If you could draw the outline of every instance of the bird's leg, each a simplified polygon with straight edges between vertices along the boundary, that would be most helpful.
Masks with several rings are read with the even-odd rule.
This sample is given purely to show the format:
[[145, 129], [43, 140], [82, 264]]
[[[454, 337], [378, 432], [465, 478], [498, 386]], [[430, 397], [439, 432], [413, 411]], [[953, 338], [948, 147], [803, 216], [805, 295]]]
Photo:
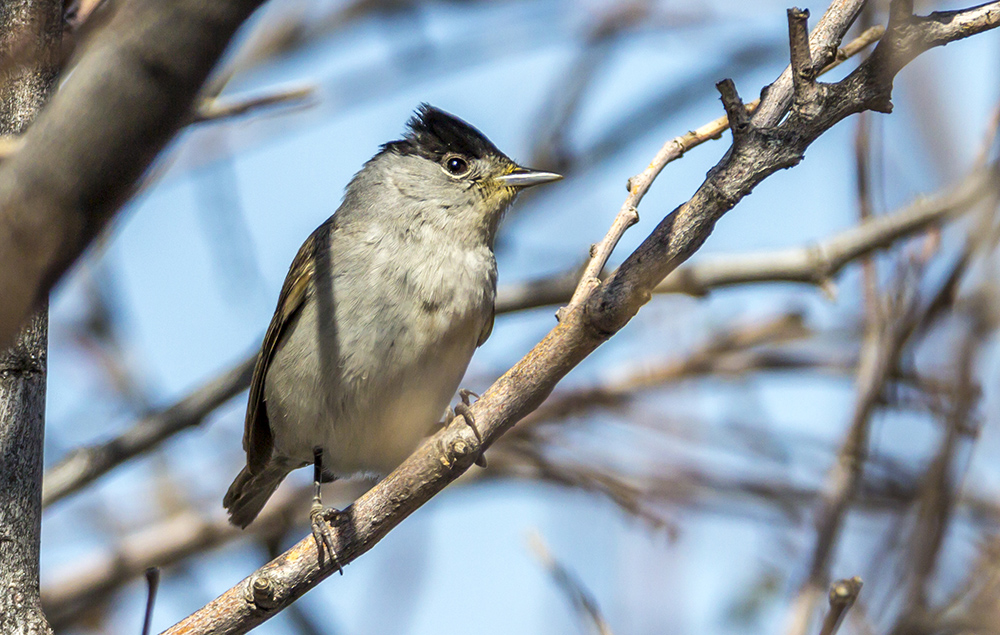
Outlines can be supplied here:
[[324, 451], [317, 445], [314, 449], [314, 497], [310, 512], [311, 526], [312, 533], [321, 559], [322, 559], [324, 548], [342, 576], [343, 571], [334, 548], [332, 532], [329, 522], [339, 514], [339, 510], [324, 507], [321, 500], [321, 485], [323, 477], [322, 456]]
[[461, 415], [465, 422], [472, 430], [476, 437], [480, 447], [480, 452], [475, 461], [475, 465], [484, 468], [488, 465], [482, 448], [483, 438], [476, 424], [474, 415], [470, 407], [471, 405], [470, 397], [474, 397], [478, 399], [479, 395], [466, 389], [460, 389], [458, 393], [461, 401], [452, 410], [452, 416], [448, 423], [456, 417]]

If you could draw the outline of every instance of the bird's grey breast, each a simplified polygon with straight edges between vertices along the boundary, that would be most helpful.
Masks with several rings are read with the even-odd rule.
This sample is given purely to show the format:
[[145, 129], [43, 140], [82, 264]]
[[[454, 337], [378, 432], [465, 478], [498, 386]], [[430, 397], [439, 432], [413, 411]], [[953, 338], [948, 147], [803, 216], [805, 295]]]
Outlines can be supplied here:
[[491, 250], [484, 244], [468, 247], [435, 234], [438, 228], [419, 224], [404, 227], [356, 223], [333, 233], [326, 255], [328, 274], [324, 276], [322, 258], [318, 262], [314, 290], [275, 355], [265, 386], [269, 416], [283, 418], [283, 425], [275, 426], [275, 452], [305, 463], [311, 460], [313, 446], [322, 438], [330, 470], [339, 475], [367, 472], [384, 473], [402, 461], [440, 418], [457, 389], [481, 335], [492, 316], [497, 270]]

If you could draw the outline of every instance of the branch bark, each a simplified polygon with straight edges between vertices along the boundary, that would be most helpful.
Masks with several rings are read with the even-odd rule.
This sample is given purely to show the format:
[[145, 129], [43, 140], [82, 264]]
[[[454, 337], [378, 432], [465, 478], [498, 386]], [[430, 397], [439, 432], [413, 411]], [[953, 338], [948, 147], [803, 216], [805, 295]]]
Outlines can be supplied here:
[[14, 634], [48, 634], [53, 633], [43, 614], [39, 598], [39, 551], [41, 528], [41, 488], [45, 401], [45, 381], [47, 338], [47, 309], [39, 309], [19, 334], [14, 345], [0, 356], [0, 465], [4, 474], [0, 481], [0, 589], [0, 632]]
[[[48, 326], [47, 303], [43, 301], [28, 322], [17, 334], [11, 347], [9, 337], [0, 341], [0, 431], [0, 587], [0, 633], [42, 635], [53, 633], [42, 611], [39, 599], [39, 555], [41, 524], [41, 490], [45, 405]], [[4, 3], [0, 16], [0, 57], [17, 57], [19, 62], [4, 70], [0, 79], [0, 135], [17, 135], [28, 126], [48, 98], [56, 74], [61, 32], [62, 2], [58, 0], [20, 0]]]
[[[944, 21], [937, 13], [927, 18], [913, 18], [903, 33], [884, 38], [872, 55], [840, 83], [816, 86], [815, 102], [792, 110], [781, 123], [766, 127], [752, 126], [734, 138], [733, 146], [691, 199], [669, 215], [616, 272], [587, 295], [586, 300], [562, 313], [560, 323], [536, 347], [493, 385], [472, 407], [485, 449], [543, 401], [562, 377], [627, 323], [651, 295], [657, 284], [705, 242], [716, 221], [770, 174], [799, 163], [806, 148], [825, 131], [848, 116], [867, 109], [888, 110], [893, 77], [902, 65], [922, 50], [1000, 26], [1000, 1], [963, 12], [954, 12]], [[331, 574], [369, 549], [405, 518], [471, 467], [481, 449], [469, 425], [457, 420], [424, 443], [409, 459], [339, 516], [331, 527], [337, 560], [320, 558], [311, 535], [166, 633], [243, 633], [268, 619]], [[832, 54], [849, 24], [831, 19], [833, 37], [814, 37], [811, 50], [822, 59]]]

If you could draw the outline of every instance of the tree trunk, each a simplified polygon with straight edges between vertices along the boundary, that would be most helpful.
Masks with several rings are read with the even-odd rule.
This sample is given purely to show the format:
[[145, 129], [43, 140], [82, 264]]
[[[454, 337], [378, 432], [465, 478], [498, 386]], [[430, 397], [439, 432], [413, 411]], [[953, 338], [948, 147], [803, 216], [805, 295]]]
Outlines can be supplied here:
[[[41, 493], [45, 398], [45, 377], [47, 346], [47, 308], [41, 306], [19, 333], [14, 346], [0, 355], [0, 633], [41, 635], [52, 632], [41, 610], [39, 595], [39, 547], [41, 522]], [[51, 91], [58, 70], [57, 63], [62, 21], [62, 0], [0, 0], [0, 130], [0, 135], [19, 135], [32, 121]]]
[[47, 341], [47, 310], [40, 309], [18, 335], [15, 345], [0, 356], [0, 494], [0, 634], [39, 634], [52, 632], [41, 611], [39, 596], [39, 548], [41, 509], [41, 490], [45, 394], [45, 361]]

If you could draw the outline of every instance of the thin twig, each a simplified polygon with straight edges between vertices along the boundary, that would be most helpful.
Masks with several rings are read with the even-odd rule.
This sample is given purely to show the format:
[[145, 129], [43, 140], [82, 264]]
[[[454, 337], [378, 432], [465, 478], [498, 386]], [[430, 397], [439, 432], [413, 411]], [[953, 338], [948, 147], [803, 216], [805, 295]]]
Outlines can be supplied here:
[[[722, 117], [691, 132], [671, 140], [664, 144], [644, 171], [630, 178], [627, 184], [629, 194], [604, 238], [591, 249], [590, 259], [571, 298], [567, 309], [578, 306], [584, 301], [599, 282], [599, 278], [607, 261], [624, 232], [638, 221], [638, 206], [653, 182], [666, 165], [682, 156], [688, 150], [710, 139], [717, 138], [729, 125], [728, 117]], [[821, 71], [825, 73], [878, 40], [884, 32], [883, 27], [872, 27], [835, 55], [831, 62]], [[746, 105], [746, 113], [753, 113], [759, 102], [755, 101]]]
[[[809, 38], [812, 64], [815, 68], [824, 68], [840, 57], [837, 48], [865, 4], [867, 0], [834, 0], [819, 21]], [[792, 65], [789, 65], [774, 83], [768, 86], [763, 97], [762, 107], [754, 113], [753, 124], [761, 128], [777, 125], [787, 111], [793, 99], [794, 86]]]
[[829, 596], [830, 610], [826, 616], [819, 635], [836, 635], [846, 615], [859, 596], [863, 583], [860, 577], [856, 576], [849, 579], [838, 580], [831, 585]]
[[[863, 223], [871, 219], [874, 211], [873, 199], [872, 142], [872, 113], [864, 112], [858, 115], [854, 138], [854, 149], [856, 184], [856, 194], [859, 220]], [[867, 323], [873, 324], [878, 318], [878, 280], [875, 258], [865, 257], [861, 259], [861, 273], [862, 295]], [[875, 20], [875, 3], [866, 3], [858, 19], [862, 29], [872, 28]]]
[[160, 572], [159, 568], [154, 566], [146, 569], [145, 576], [147, 583], [147, 601], [145, 611], [142, 631], [142, 635], [149, 635], [151, 631], [152, 619], [154, 604], [160, 578]]
[[776, 344], [807, 338], [812, 332], [804, 325], [802, 315], [792, 313], [759, 322], [724, 329], [694, 350], [678, 358], [654, 364], [645, 364], [641, 367], [621, 374], [620, 378], [597, 385], [554, 393], [549, 399], [525, 419], [518, 430], [522, 430], [531, 423], [565, 417], [599, 405], [613, 406], [633, 397], [641, 391], [671, 383], [707, 375], [727, 375], [740, 377], [756, 370], [777, 370], [813, 367], [817, 360], [801, 355], [782, 355], [772, 350], [754, 350], [766, 344]]
[[55, 628], [61, 628], [73, 622], [82, 611], [105, 599], [123, 584], [134, 579], [151, 567], [168, 567], [191, 556], [248, 536], [261, 537], [287, 532], [292, 518], [306, 518], [307, 499], [306, 490], [301, 489], [279, 492], [274, 503], [268, 506], [250, 529], [244, 532], [233, 526], [223, 517], [206, 518], [196, 512], [185, 512], [119, 541], [112, 552], [97, 556], [76, 566], [67, 574], [58, 575], [58, 579], [44, 586], [42, 593], [42, 602], [46, 613]]
[[904, 567], [907, 578], [898, 586], [906, 590], [904, 605], [890, 633], [906, 633], [919, 630], [919, 625], [931, 614], [928, 597], [946, 533], [955, 516], [961, 485], [961, 477], [968, 468], [968, 460], [962, 465], [956, 467], [963, 444], [967, 447], [978, 437], [980, 426], [973, 411], [982, 395], [974, 376], [983, 341], [989, 337], [991, 330], [987, 316], [986, 298], [981, 294], [975, 294], [960, 310], [966, 322], [961, 343], [955, 356], [955, 373], [957, 377], [948, 408], [943, 414], [945, 430], [937, 453], [926, 469], [918, 490], [917, 509], [908, 543]]
[[916, 299], [904, 297], [900, 302], [899, 316], [889, 317], [885, 323], [871, 326], [863, 346], [857, 381], [857, 396], [849, 428], [835, 463], [828, 475], [826, 484], [815, 518], [816, 539], [811, 556], [808, 577], [801, 587], [793, 604], [788, 631], [790, 635], [804, 635], [809, 632], [809, 626], [818, 601], [827, 583], [833, 551], [838, 542], [846, 514], [861, 481], [868, 452], [868, 442], [873, 412], [881, 399], [887, 383], [897, 364], [903, 348], [919, 321], [916, 315]]
[[570, 600], [580, 616], [582, 621], [591, 625], [599, 635], [614, 635], [592, 595], [576, 577], [552, 555], [540, 534], [536, 531], [529, 534], [528, 542], [533, 552], [552, 577], [556, 584]]
[[1000, 136], [1000, 101], [994, 106], [994, 110], [987, 124], [987, 134], [984, 138], [981, 146], [975, 161], [975, 165], [984, 165], [988, 163], [990, 155]]
[[156, 446], [162, 441], [187, 428], [197, 426], [218, 407], [244, 390], [249, 384], [256, 356], [253, 356], [220, 375], [168, 408], [143, 418], [138, 421], [122, 434], [104, 443], [76, 449], [44, 475], [42, 496], [43, 506], [49, 505], [77, 491], [122, 463]]
[[259, 96], [237, 99], [211, 98], [203, 100], [197, 108], [193, 123], [212, 121], [243, 115], [265, 108], [280, 105], [301, 108], [309, 105], [315, 94], [315, 88], [311, 86], [306, 86], [280, 90]]

